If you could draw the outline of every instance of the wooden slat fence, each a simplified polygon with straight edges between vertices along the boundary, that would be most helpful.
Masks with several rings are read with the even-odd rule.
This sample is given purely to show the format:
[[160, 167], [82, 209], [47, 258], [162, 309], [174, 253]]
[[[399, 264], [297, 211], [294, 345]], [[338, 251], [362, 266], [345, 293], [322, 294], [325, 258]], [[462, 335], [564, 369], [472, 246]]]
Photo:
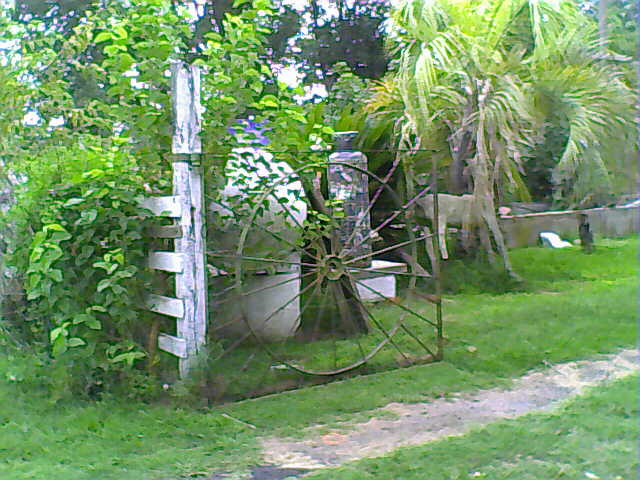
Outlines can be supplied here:
[[200, 95], [200, 72], [196, 66], [188, 66], [182, 62], [174, 62], [172, 66], [172, 94], [174, 129], [172, 152], [177, 160], [173, 162], [173, 195], [146, 198], [142, 205], [159, 217], [173, 218], [173, 225], [155, 226], [150, 233], [154, 238], [173, 239], [174, 251], [151, 251], [147, 260], [150, 268], [175, 274], [175, 298], [150, 293], [146, 298], [144, 308], [176, 319], [176, 336], [161, 332], [158, 338], [158, 348], [179, 357], [179, 375], [184, 378], [193, 366], [198, 354], [206, 343], [207, 309], [207, 283], [205, 273], [205, 229], [203, 205], [203, 175], [199, 160], [201, 149], [199, 136], [201, 116]]

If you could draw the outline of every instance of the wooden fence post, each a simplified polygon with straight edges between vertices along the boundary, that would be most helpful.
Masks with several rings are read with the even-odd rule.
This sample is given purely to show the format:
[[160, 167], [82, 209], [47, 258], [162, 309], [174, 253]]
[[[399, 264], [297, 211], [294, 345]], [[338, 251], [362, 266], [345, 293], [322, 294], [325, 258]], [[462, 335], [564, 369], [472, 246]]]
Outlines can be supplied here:
[[180, 378], [187, 376], [196, 359], [206, 343], [207, 311], [207, 285], [205, 255], [205, 231], [203, 191], [203, 173], [200, 161], [201, 145], [199, 137], [201, 113], [200, 98], [200, 72], [196, 66], [189, 66], [182, 62], [174, 62], [171, 67], [174, 136], [172, 140], [173, 196], [146, 198], [143, 205], [156, 215], [173, 218], [175, 223], [171, 226], [155, 227], [153, 235], [174, 240], [174, 252], [150, 252], [148, 264], [150, 268], [175, 273], [175, 298], [151, 294], [147, 297], [146, 306], [149, 310], [176, 318], [176, 336], [161, 333], [158, 337], [158, 347], [178, 357]]
[[206, 342], [207, 310], [207, 286], [205, 256], [205, 232], [203, 190], [203, 171], [200, 160], [201, 146], [199, 135], [201, 124], [200, 83], [200, 72], [197, 66], [189, 66], [178, 60], [171, 65], [173, 118], [174, 132], [172, 143], [172, 152], [175, 158], [173, 165], [173, 193], [179, 200], [182, 205], [182, 213], [179, 221], [182, 231], [182, 236], [175, 240], [175, 250], [183, 253], [184, 259], [183, 269], [181, 273], [176, 274], [176, 296], [184, 302], [184, 317], [177, 323], [177, 335], [186, 340], [186, 357], [180, 359], [180, 375], [185, 376], [193, 364], [194, 359]]

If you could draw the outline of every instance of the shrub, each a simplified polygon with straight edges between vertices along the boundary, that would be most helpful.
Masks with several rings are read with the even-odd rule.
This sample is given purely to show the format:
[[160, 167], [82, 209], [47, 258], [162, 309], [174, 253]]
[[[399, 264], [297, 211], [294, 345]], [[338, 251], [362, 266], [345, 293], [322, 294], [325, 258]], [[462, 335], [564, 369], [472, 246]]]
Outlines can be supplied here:
[[143, 347], [149, 327], [144, 313], [136, 308], [149, 278], [144, 265], [147, 249], [144, 232], [151, 214], [138, 205], [144, 193], [144, 183], [132, 158], [115, 150], [105, 151], [98, 148], [84, 150], [76, 147], [59, 149], [58, 153], [67, 169], [53, 177], [50, 164], [40, 161], [41, 168], [30, 168], [28, 180], [8, 216], [16, 225], [17, 234], [12, 240], [7, 262], [22, 283], [26, 296], [21, 309], [21, 331], [29, 342], [48, 352], [55, 363], [64, 366], [71, 376], [74, 389], [90, 393], [109, 385], [113, 379], [132, 374], [131, 370], [146, 354]]

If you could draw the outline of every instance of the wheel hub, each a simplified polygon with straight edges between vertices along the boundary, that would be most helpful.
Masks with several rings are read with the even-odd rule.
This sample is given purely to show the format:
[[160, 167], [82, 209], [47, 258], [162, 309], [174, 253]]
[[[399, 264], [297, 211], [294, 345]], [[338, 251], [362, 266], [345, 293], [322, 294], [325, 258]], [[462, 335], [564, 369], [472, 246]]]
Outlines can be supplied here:
[[329, 257], [324, 260], [322, 267], [322, 271], [325, 277], [330, 280], [336, 281], [340, 279], [346, 272], [346, 268], [341, 258], [335, 255]]

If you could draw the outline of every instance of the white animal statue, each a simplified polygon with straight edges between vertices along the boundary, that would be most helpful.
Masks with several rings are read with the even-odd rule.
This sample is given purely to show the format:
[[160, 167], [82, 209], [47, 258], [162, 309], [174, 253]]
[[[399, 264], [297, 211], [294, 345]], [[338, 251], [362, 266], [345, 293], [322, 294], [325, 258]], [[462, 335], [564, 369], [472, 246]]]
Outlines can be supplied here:
[[[438, 234], [441, 256], [444, 259], [448, 259], [448, 252], [446, 244], [446, 234], [448, 225], [452, 225], [461, 226], [463, 233], [463, 239], [467, 239], [475, 221], [473, 213], [473, 208], [474, 196], [470, 194], [460, 195], [461, 196], [442, 193], [438, 193]], [[417, 203], [421, 207], [423, 216], [433, 222], [434, 218], [433, 214], [434, 198], [434, 194], [427, 194], [420, 198]], [[430, 250], [429, 246], [432, 243], [427, 238], [427, 249]], [[428, 254], [432, 255], [432, 249]]]
[[[477, 237], [489, 256], [489, 260], [493, 263], [495, 259], [492, 243], [492, 236], [503, 263], [506, 271], [516, 280], [520, 280], [519, 276], [513, 271], [503, 237], [498, 224], [493, 201], [490, 194], [478, 199], [478, 194], [453, 195], [442, 193], [437, 195], [439, 211], [438, 218], [439, 224], [437, 233], [440, 246], [441, 257], [446, 260], [448, 256], [446, 244], [446, 233], [448, 225], [457, 225], [461, 227], [462, 236], [462, 243], [465, 249], [470, 250], [472, 243], [472, 239]], [[421, 208], [425, 218], [433, 221], [433, 195], [431, 194], [418, 199], [417, 203]], [[433, 264], [435, 257], [431, 238], [426, 238], [426, 245], [427, 251]], [[430, 234], [429, 230], [425, 226], [425, 233]], [[483, 190], [476, 185], [477, 190]]]

